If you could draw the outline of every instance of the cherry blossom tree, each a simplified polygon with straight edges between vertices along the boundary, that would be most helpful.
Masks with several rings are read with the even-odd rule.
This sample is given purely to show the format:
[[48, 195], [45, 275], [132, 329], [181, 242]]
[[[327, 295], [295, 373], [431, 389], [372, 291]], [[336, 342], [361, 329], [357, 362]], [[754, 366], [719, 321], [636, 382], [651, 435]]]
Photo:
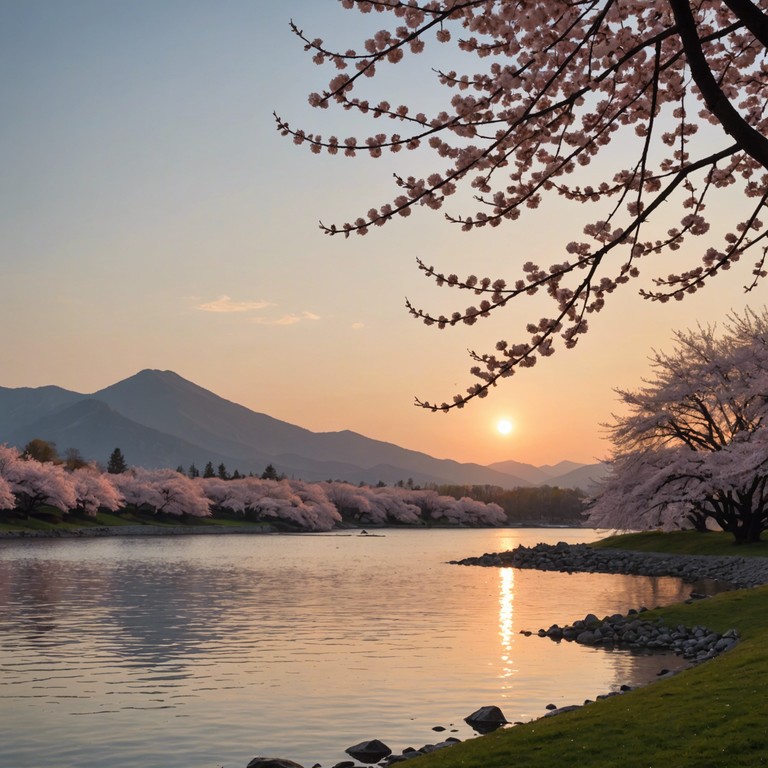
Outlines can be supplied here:
[[173, 470], [167, 469], [150, 470], [136, 466], [121, 474], [112, 475], [111, 479], [127, 506], [131, 506], [138, 510], [143, 507], [150, 509], [156, 513], [183, 516], [206, 517], [210, 516], [210, 502], [205, 496], [201, 485], [189, 478]]
[[100, 509], [104, 509], [115, 512], [123, 506], [123, 500], [114, 484], [110, 480], [111, 474], [104, 474], [93, 466], [87, 465], [71, 472], [75, 491], [76, 501], [74, 508], [94, 517]]
[[[435, 172], [395, 173], [396, 195], [344, 224], [320, 225], [327, 234], [362, 234], [422, 207], [444, 209], [448, 198], [463, 189], [474, 194], [473, 211], [448, 210], [445, 219], [465, 231], [516, 220], [548, 195], [600, 208], [546, 266], [523, 257], [511, 279], [448, 274], [420, 260], [417, 264], [427, 278], [477, 297], [475, 304], [447, 315], [434, 314], [407, 302], [411, 315], [439, 328], [477, 322], [525, 295], [544, 292], [552, 302], [548, 316], [530, 322], [523, 340], [500, 339], [491, 352], [470, 352], [475, 384], [441, 405], [416, 399], [424, 408], [447, 411], [484, 395], [501, 380], [553, 353], [558, 343], [569, 349], [588, 328], [588, 318], [602, 309], [608, 295], [637, 275], [644, 257], [680, 251], [693, 238], [707, 236], [694, 263], [683, 263], [640, 291], [648, 299], [663, 302], [695, 292], [750, 251], [755, 252], [748, 290], [765, 274], [766, 234], [761, 218], [768, 197], [767, 76], [768, 19], [765, 0], [668, 0], [592, 0], [582, 3], [544, 0], [340, 0], [344, 8], [388, 17], [389, 24], [354, 49], [337, 49], [291, 25], [316, 64], [330, 64], [338, 70], [324, 90], [309, 95], [310, 105], [324, 110], [331, 106], [393, 126], [362, 137], [338, 138], [294, 127], [276, 114], [278, 130], [316, 153], [377, 156], [409, 150], [433, 157]], [[433, 45], [454, 45], [466, 71], [435, 70], [434, 79], [450, 99], [444, 110], [428, 114], [419, 104], [365, 97], [366, 84], [389, 66], [401, 66]], [[708, 214], [730, 196], [734, 220], [715, 236]], [[662, 209], [680, 210], [678, 223], [664, 223]], [[427, 82], [422, 72], [415, 72], [422, 99]]]
[[218, 477], [198, 479], [206, 496], [217, 509], [231, 511], [252, 519], [281, 521], [302, 530], [311, 531], [329, 531], [342, 519], [335, 506], [330, 500], [321, 485], [292, 480], [261, 479], [253, 477], [225, 480]]
[[9, 483], [6, 479], [0, 476], [0, 511], [5, 510], [13, 510], [16, 504], [16, 500]]
[[506, 513], [496, 503], [489, 504], [467, 498], [457, 499], [451, 496], [439, 495], [436, 491], [384, 486], [380, 487], [357, 486], [340, 482], [321, 483], [327, 496], [342, 514], [363, 524], [372, 525], [400, 524], [410, 525], [436, 522], [463, 525], [504, 525], [507, 521]]
[[287, 485], [300, 502], [297, 506], [296, 514], [305, 527], [310, 530], [329, 530], [341, 521], [341, 516], [318, 483], [308, 483], [296, 480], [280, 480], [279, 485]]
[[46, 505], [65, 513], [76, 506], [76, 493], [71, 476], [61, 466], [48, 462], [43, 463], [32, 458], [23, 458], [16, 448], [0, 445], [0, 476], [13, 493], [15, 499], [14, 508], [26, 516]]
[[628, 412], [609, 426], [615, 452], [608, 475], [591, 506], [588, 520], [593, 526], [627, 529], [694, 527], [703, 531], [711, 522], [732, 534], [737, 543], [758, 541], [768, 524], [768, 325], [768, 310], [757, 313], [749, 310], [742, 315], [731, 315], [720, 334], [712, 327], [676, 333], [674, 349], [669, 353], [657, 352], [652, 361], [653, 376], [638, 390], [617, 391]]
[[418, 503], [419, 493], [407, 488], [391, 487], [369, 488], [370, 493], [368, 497], [370, 504], [370, 510], [368, 522], [372, 524], [378, 523], [415, 524], [422, 522], [422, 509]]

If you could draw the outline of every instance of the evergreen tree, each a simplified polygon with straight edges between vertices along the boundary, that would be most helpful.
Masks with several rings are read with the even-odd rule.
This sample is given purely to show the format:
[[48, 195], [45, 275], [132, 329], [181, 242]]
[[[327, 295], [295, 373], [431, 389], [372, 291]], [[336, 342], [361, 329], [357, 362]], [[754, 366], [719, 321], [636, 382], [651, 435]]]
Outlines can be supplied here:
[[119, 447], [114, 449], [109, 458], [107, 466], [107, 472], [111, 474], [121, 474], [127, 471], [128, 467], [125, 459], [120, 448]]
[[279, 476], [274, 466], [270, 463], [265, 469], [261, 476], [261, 479], [266, 480], [278, 480]]
[[190, 465], [188, 472], [188, 476], [192, 479], [196, 478], [200, 476], [200, 472], [194, 463]]
[[238, 469], [235, 469], [232, 475], [232, 480], [242, 479], [243, 476], [240, 474]]
[[229, 480], [229, 475], [223, 462], [219, 464], [217, 471], [217, 475], [220, 479], [225, 480]]
[[203, 473], [203, 478], [212, 478], [216, 476], [213, 465], [211, 461], [206, 463]]

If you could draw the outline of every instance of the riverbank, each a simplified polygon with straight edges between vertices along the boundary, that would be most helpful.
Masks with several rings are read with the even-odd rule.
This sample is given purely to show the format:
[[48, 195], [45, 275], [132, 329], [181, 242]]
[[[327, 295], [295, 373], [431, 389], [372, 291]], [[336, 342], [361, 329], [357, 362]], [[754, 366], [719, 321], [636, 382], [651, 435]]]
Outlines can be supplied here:
[[[674, 676], [612, 698], [582, 706], [553, 718], [544, 718], [474, 739], [418, 760], [421, 768], [505, 768], [517, 764], [532, 768], [549, 768], [553, 765], [579, 763], [594, 768], [663, 768], [749, 768], [768, 764], [768, 613], [768, 585], [724, 592], [706, 600], [697, 600], [644, 613], [644, 620], [662, 619], [668, 626], [706, 626], [724, 634], [735, 627], [741, 641], [725, 653]], [[735, 555], [710, 563], [705, 572], [727, 580], [738, 576], [746, 581], [763, 579], [764, 558]], [[637, 568], [684, 567], [700, 576], [706, 559], [691, 555], [673, 557], [645, 552], [642, 557], [623, 560]], [[553, 570], [575, 571], [606, 562], [601, 558], [581, 563], [561, 547], [562, 562], [549, 561]], [[516, 556], [529, 564], [515, 567], [532, 567], [535, 560], [545, 566], [551, 552], [530, 556], [522, 551]], [[628, 555], [626, 550], [610, 549], [608, 558]]]
[[[499, 526], [474, 526], [436, 522], [393, 525], [371, 524], [348, 520], [343, 520], [327, 531], [309, 530], [279, 522], [249, 522], [230, 517], [192, 518], [185, 522], [178, 522], [178, 517], [168, 516], [164, 519], [157, 519], [150, 515], [120, 515], [101, 512], [94, 518], [81, 518], [51, 521], [39, 518], [30, 518], [22, 522], [18, 519], [14, 522], [0, 521], [0, 539], [84, 538], [130, 536], [151, 536], [276, 534], [338, 535], [346, 533], [350, 535], [377, 535], [371, 532], [391, 528], [458, 529], [495, 528]], [[518, 526], [525, 529], [530, 526]]]
[[128, 525], [73, 527], [54, 527], [39, 529], [0, 530], [0, 539], [27, 539], [90, 538], [124, 536], [162, 536], [248, 534], [258, 534], [276, 533], [277, 529], [269, 525], [200, 525], [196, 526], [176, 525]]

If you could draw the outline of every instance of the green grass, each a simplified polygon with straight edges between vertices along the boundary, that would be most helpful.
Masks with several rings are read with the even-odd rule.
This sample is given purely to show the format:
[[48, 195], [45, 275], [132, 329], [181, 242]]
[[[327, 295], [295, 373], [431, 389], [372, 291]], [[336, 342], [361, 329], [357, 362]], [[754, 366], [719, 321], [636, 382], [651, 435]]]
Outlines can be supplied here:
[[[747, 768], [768, 764], [768, 587], [722, 593], [710, 599], [658, 609], [645, 615], [662, 617], [668, 624], [704, 625], [720, 632], [737, 628], [743, 640], [730, 652], [664, 681], [563, 714], [495, 732], [418, 759], [420, 768], [548, 768], [571, 764], [595, 768]], [[717, 534], [674, 534], [636, 534], [608, 539], [600, 545], [644, 550], [707, 554], [763, 554], [762, 544], [736, 548]]]
[[266, 523], [229, 518], [185, 518], [169, 515], [158, 517], [153, 514], [138, 512], [125, 512], [114, 514], [101, 512], [93, 517], [85, 515], [69, 515], [62, 518], [60, 513], [48, 514], [43, 511], [25, 519], [14, 517], [4, 519], [0, 518], [0, 532], [13, 532], [30, 531], [48, 533], [65, 532], [94, 527], [117, 527], [143, 525], [157, 527], [195, 527], [228, 528], [232, 527], [252, 528], [256, 533], [270, 526]]
[[732, 534], [721, 532], [700, 533], [693, 531], [679, 531], [666, 533], [653, 531], [617, 535], [606, 538], [592, 544], [595, 548], [617, 548], [637, 551], [703, 555], [732, 556], [759, 556], [768, 557], [768, 540], [750, 544], [735, 545]]

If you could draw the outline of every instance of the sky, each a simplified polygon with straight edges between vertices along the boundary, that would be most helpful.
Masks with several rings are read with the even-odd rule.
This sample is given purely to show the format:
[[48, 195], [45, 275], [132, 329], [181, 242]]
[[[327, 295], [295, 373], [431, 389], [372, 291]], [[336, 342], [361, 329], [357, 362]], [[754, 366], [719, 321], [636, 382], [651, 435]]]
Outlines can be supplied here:
[[[414, 397], [442, 403], [473, 382], [467, 350], [492, 351], [498, 339], [524, 340], [526, 324], [547, 313], [538, 296], [516, 302], [496, 319], [441, 331], [409, 317], [404, 298], [437, 313], [462, 309], [473, 301], [427, 281], [415, 266], [417, 257], [448, 273], [518, 279], [520, 265], [531, 259], [545, 266], [563, 260], [563, 245], [578, 237], [591, 213], [556, 200], [496, 229], [462, 233], [445, 221], [441, 212], [419, 210], [363, 237], [326, 237], [317, 222], [343, 223], [396, 196], [391, 174], [441, 170], [428, 157], [405, 152], [378, 159], [318, 156], [278, 135], [273, 110], [297, 127], [342, 136], [371, 133], [351, 114], [309, 108], [307, 94], [323, 89], [334, 72], [314, 65], [290, 31], [289, 21], [342, 50], [357, 47], [388, 20], [344, 10], [333, 0], [0, 0], [0, 359], [0, 387], [34, 387], [52, 384], [88, 394], [148, 368], [171, 370], [233, 402], [314, 431], [349, 430], [443, 458], [486, 464], [508, 460], [544, 465], [566, 460], [591, 463], [610, 454], [604, 426], [620, 408], [614, 389], [639, 387], [653, 350], [668, 348], [674, 330], [723, 321], [729, 311], [764, 304], [764, 286], [745, 296], [749, 265], [731, 271], [682, 303], [652, 304], [637, 296], [653, 275], [682, 269], [665, 257], [610, 297], [579, 344], [507, 379], [487, 398], [445, 415], [415, 408]], [[434, 107], [442, 103], [431, 68], [461, 66], [446, 45], [415, 59], [414, 69], [396, 68], [371, 83], [372, 92], [396, 102]], [[695, 265], [699, 245], [678, 253]], [[495, 428], [503, 418], [514, 426], [506, 436]]]

